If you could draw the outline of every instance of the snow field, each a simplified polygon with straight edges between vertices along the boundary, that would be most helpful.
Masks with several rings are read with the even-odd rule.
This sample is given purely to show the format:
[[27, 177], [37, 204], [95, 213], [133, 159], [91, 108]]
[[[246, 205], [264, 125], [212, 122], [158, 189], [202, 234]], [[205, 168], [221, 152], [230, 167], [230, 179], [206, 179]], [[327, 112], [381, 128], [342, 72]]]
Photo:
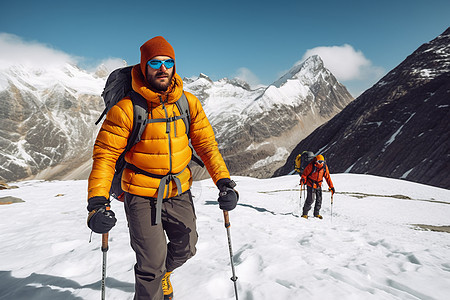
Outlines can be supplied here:
[[[307, 220], [299, 218], [299, 177], [295, 175], [269, 179], [234, 177], [241, 198], [237, 208], [230, 212], [231, 235], [238, 286], [239, 299], [446, 299], [450, 293], [450, 241], [448, 233], [419, 230], [412, 224], [447, 225], [450, 211], [450, 191], [409, 182], [366, 175], [332, 174], [332, 179], [336, 188], [331, 219], [330, 193], [324, 188], [322, 209], [323, 221], [311, 217]], [[63, 181], [55, 182], [30, 181], [17, 183], [18, 189], [0, 191], [0, 197], [11, 196], [22, 198], [26, 202], [0, 206], [0, 242], [0, 299], [96, 299], [100, 297], [102, 253], [100, 249], [101, 236], [94, 233], [89, 244], [90, 232], [86, 225], [86, 181]], [[226, 232], [222, 214], [217, 205], [217, 189], [210, 179], [194, 183], [192, 190], [196, 207], [199, 238], [196, 255], [183, 266], [175, 271], [171, 277], [176, 299], [234, 299], [234, 293]], [[130, 247], [127, 226], [122, 203], [113, 202], [112, 207], [119, 221], [110, 233], [107, 267], [107, 299], [133, 299], [134, 281], [134, 254]]]

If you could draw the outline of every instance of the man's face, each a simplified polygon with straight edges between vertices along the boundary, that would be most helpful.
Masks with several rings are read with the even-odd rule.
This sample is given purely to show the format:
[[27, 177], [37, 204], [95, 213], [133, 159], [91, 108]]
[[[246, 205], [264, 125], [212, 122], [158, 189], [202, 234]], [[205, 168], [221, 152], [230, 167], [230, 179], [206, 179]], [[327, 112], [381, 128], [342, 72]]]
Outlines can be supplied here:
[[[168, 69], [163, 63], [158, 69], [155, 69], [148, 64], [147, 65], [147, 71], [146, 77], [148, 82], [152, 88], [158, 91], [166, 91], [170, 85], [171, 81], [173, 77], [173, 72], [174, 68], [172, 67]], [[156, 56], [150, 60], [157, 60], [164, 61], [172, 58], [166, 56]]]

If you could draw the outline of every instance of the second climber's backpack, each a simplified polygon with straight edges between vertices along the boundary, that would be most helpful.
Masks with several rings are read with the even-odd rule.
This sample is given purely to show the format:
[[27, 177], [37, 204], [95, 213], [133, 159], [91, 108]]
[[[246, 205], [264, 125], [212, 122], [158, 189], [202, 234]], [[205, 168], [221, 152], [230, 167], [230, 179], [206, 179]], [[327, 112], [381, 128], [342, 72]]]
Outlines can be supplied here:
[[315, 156], [313, 152], [309, 151], [304, 151], [300, 154], [298, 154], [295, 160], [295, 171], [301, 175], [308, 164], [313, 160]]

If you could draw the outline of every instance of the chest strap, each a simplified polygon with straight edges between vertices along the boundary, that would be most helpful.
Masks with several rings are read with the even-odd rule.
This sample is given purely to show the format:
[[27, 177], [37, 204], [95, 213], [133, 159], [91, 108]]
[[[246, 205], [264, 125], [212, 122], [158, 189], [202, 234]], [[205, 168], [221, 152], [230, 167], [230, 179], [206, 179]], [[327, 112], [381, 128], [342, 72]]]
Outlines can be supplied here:
[[[307, 184], [311, 186], [314, 189], [319, 189], [321, 186], [322, 181], [323, 183], [323, 179], [326, 169], [326, 165], [325, 165], [320, 169], [316, 169], [318, 168], [314, 165], [312, 170], [307, 176]], [[315, 173], [316, 171], [318, 174], [317, 179], [319, 179], [321, 177], [321, 179], [320, 181], [313, 180], [310, 176]], [[321, 176], [320, 175], [321, 170], [323, 172]]]

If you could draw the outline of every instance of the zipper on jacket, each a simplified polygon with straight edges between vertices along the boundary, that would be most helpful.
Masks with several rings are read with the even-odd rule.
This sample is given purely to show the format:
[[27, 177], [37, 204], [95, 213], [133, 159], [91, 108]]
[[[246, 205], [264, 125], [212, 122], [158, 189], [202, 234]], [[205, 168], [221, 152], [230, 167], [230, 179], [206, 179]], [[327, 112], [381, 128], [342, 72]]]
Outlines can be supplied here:
[[[170, 122], [166, 122], [166, 133], [168, 134], [169, 152], [169, 174], [172, 173], [172, 150], [171, 145], [170, 126]], [[165, 114], [165, 117], [168, 121], [169, 115], [168, 117], [168, 113], [161, 96], [159, 96], [161, 104], [164, 110]]]

